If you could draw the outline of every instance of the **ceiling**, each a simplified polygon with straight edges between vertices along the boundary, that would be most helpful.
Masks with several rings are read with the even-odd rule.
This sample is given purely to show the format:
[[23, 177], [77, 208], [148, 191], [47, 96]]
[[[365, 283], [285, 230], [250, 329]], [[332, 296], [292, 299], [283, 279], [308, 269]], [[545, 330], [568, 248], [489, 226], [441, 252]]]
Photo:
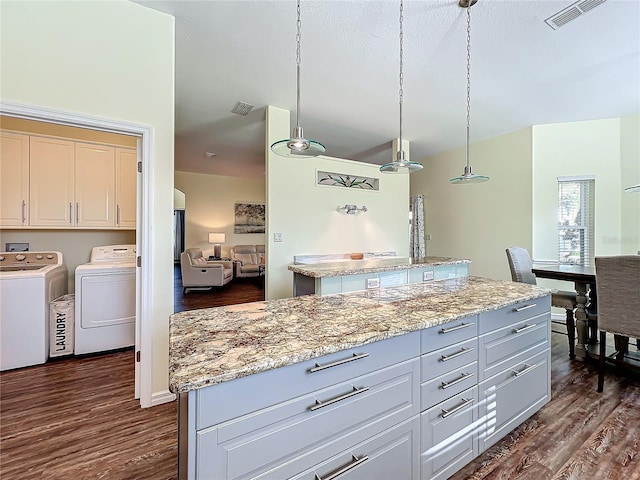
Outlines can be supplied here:
[[[640, 110], [640, 0], [608, 0], [556, 30], [545, 23], [547, 18], [577, 2], [570, 0], [480, 0], [471, 10], [471, 143], [534, 125], [624, 116]], [[176, 51], [175, 106], [175, 170], [230, 176], [264, 176], [265, 140], [265, 106], [272, 105], [290, 110], [295, 125], [296, 81], [295, 70], [296, 2], [292, 0], [154, 1], [135, 2], [175, 16]], [[399, 1], [355, 1], [303, 0], [301, 4], [301, 98], [300, 121], [307, 137], [325, 143], [328, 156], [382, 164], [392, 160], [391, 141], [399, 134]], [[466, 118], [466, 13], [455, 0], [404, 1], [404, 79], [403, 138], [410, 141], [410, 160], [416, 160], [464, 145]], [[230, 112], [238, 100], [255, 106], [246, 117]], [[594, 6], [602, 0], [582, 0], [578, 3]], [[217, 154], [207, 159], [205, 151]]]

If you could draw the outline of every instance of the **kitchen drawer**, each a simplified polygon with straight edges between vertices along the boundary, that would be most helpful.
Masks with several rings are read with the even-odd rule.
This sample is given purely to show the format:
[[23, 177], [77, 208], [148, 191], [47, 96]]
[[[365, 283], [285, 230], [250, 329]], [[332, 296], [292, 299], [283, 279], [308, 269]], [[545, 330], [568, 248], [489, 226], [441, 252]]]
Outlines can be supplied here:
[[266, 407], [339, 383], [393, 364], [419, 356], [420, 333], [416, 331], [411, 333], [364, 345], [360, 347], [345, 350], [288, 366], [270, 370], [197, 390], [196, 395], [196, 428], [199, 430]]
[[419, 480], [419, 421], [417, 417], [375, 436], [364, 442], [349, 448], [340, 454], [318, 464], [291, 478], [291, 480], [324, 480], [332, 478], [343, 480]]
[[479, 343], [480, 381], [516, 364], [522, 355], [531, 355], [534, 349], [539, 351], [547, 348], [550, 341], [550, 326], [548, 313], [530, 318], [481, 336]]
[[487, 449], [528, 418], [551, 399], [550, 376], [550, 363], [551, 357], [550, 348], [542, 352], [525, 359], [512, 367], [481, 383], [480, 388], [480, 411], [479, 454]]
[[478, 362], [473, 362], [421, 384], [420, 388], [421, 396], [421, 411], [428, 409], [441, 402], [456, 395], [461, 392], [476, 385], [478, 381], [477, 371], [478, 367]]
[[[346, 445], [340, 445], [339, 438], [349, 435], [353, 444], [363, 441], [419, 413], [419, 360], [416, 358], [313, 393], [302, 396], [197, 432], [196, 445], [198, 462], [196, 468], [198, 478], [232, 479], [249, 478], [259, 474], [264, 478], [278, 479], [292, 475], [340, 452]], [[325, 448], [325, 456], [321, 458], [314, 456], [319, 448]], [[290, 464], [295, 458], [297, 467], [292, 471]]]
[[511, 324], [516, 323], [541, 314], [545, 314], [550, 315], [550, 311], [551, 303], [550, 296], [545, 296], [511, 305], [494, 311], [485, 312], [480, 315], [479, 326], [479, 334], [481, 335], [488, 332]]
[[435, 351], [421, 356], [421, 382], [425, 382], [458, 368], [478, 359], [478, 341], [476, 337]]
[[478, 316], [473, 314], [472, 316], [466, 317], [453, 321], [426, 329], [421, 331], [421, 353], [427, 353], [445, 347], [470, 339], [477, 336]]
[[478, 387], [473, 387], [430, 409], [421, 415], [421, 439], [422, 443], [421, 466], [421, 475], [423, 480], [433, 480], [446, 479], [473, 459], [477, 454], [476, 422], [478, 417]]

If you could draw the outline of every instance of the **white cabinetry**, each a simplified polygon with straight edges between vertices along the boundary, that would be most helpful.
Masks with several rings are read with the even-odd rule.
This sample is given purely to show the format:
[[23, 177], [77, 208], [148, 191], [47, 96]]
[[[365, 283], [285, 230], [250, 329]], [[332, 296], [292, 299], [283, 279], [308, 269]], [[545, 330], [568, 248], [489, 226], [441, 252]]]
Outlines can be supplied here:
[[120, 228], [128, 228], [135, 229], [136, 223], [136, 214], [137, 200], [136, 196], [137, 188], [137, 153], [135, 149], [130, 149], [118, 147], [115, 151], [116, 171], [116, 226]]
[[29, 135], [2, 132], [0, 142], [0, 226], [20, 227], [28, 224], [29, 192]]
[[115, 179], [116, 175], [115, 160], [115, 148], [102, 145], [75, 143], [75, 220], [74, 224], [79, 227], [114, 227], [116, 219], [115, 210]]

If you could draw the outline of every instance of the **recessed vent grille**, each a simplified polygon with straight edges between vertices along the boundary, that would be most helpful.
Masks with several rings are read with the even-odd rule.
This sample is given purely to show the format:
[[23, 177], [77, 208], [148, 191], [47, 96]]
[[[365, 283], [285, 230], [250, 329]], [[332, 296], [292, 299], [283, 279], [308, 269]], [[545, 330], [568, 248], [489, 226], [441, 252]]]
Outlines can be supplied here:
[[239, 100], [231, 111], [233, 113], [245, 116], [252, 110], [253, 106], [253, 105], [240, 101]]
[[548, 25], [555, 30], [563, 26], [605, 2], [607, 0], [580, 0], [558, 12], [545, 20]]

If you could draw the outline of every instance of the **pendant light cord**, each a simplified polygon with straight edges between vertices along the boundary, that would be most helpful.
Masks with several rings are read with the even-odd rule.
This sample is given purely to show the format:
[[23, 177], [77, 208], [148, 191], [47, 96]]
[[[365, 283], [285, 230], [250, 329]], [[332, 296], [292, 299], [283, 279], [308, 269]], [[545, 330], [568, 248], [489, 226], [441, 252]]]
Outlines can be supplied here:
[[403, 0], [400, 1], [399, 32], [400, 58], [399, 67], [399, 146], [398, 148], [400, 152], [403, 150], [402, 139], [402, 118], [403, 96]]
[[466, 161], [467, 167], [470, 167], [469, 151], [470, 137], [470, 74], [471, 66], [470, 62], [471, 56], [470, 54], [471, 50], [471, 24], [470, 9], [472, 1], [468, 0], [466, 11], [467, 15], [467, 112], [466, 135]]
[[297, 20], [296, 49], [297, 81], [297, 89], [296, 112], [296, 126], [300, 127], [299, 119], [300, 113], [300, 76], [301, 52], [300, 48], [301, 38], [301, 25], [300, 4], [300, 0], [298, 0], [297, 5]]

